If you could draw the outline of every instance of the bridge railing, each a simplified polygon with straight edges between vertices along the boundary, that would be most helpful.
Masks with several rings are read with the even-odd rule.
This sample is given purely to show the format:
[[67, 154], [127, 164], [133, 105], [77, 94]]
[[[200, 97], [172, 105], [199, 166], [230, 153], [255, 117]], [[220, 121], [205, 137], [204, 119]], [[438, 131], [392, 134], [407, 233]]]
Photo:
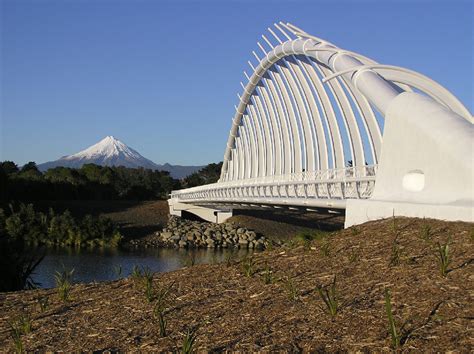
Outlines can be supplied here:
[[171, 197], [183, 202], [253, 202], [257, 203], [266, 199], [287, 199], [291, 198], [306, 199], [329, 199], [333, 200], [356, 199], [365, 199], [370, 197], [374, 189], [377, 165], [368, 165], [364, 166], [352, 167], [315, 171], [309, 171], [284, 175], [261, 177], [221, 182], [171, 192]]

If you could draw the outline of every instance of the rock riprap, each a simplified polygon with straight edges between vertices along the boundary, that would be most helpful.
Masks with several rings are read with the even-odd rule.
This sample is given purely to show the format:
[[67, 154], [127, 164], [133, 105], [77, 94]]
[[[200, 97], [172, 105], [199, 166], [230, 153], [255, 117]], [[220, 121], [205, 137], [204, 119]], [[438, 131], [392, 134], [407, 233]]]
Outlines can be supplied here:
[[170, 216], [168, 224], [166, 228], [156, 234], [163, 245], [184, 248], [231, 248], [254, 249], [264, 249], [267, 243], [265, 237], [260, 235], [253, 231], [231, 223], [216, 224], [212, 223], [188, 220], [174, 216]]

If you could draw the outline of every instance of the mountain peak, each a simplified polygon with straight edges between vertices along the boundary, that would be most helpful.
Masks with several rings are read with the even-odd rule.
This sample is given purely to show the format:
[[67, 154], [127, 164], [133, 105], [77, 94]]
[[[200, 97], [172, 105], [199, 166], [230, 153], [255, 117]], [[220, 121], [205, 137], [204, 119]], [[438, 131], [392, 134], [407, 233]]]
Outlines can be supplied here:
[[91, 163], [102, 166], [122, 166], [132, 168], [137, 168], [141, 167], [147, 169], [169, 171], [174, 178], [183, 178], [190, 174], [195, 172], [204, 166], [175, 166], [167, 164], [161, 166], [146, 158], [136, 151], [112, 135], [108, 135], [97, 143], [77, 153], [63, 157], [57, 160], [38, 165], [38, 168], [42, 171], [59, 166], [75, 168], [80, 168], [82, 165]]
[[83, 159], [95, 159], [100, 158], [105, 159], [109, 159], [113, 157], [123, 157], [127, 159], [138, 159], [138, 160], [143, 158], [138, 152], [132, 149], [125, 144], [119, 140], [112, 136], [108, 136], [103, 139], [97, 143], [84, 150], [72, 155], [64, 157], [66, 160]]

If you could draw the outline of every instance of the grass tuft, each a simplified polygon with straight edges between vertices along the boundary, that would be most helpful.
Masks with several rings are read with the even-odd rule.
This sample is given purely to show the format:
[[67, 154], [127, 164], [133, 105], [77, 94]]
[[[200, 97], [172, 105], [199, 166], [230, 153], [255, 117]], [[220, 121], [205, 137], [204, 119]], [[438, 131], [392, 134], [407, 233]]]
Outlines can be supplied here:
[[156, 293], [156, 300], [155, 305], [153, 311], [156, 319], [158, 320], [160, 336], [165, 338], [167, 335], [167, 322], [165, 318], [165, 312], [168, 306], [169, 306], [169, 302], [171, 297], [171, 291], [174, 285], [174, 281], [172, 284], [166, 287], [159, 287]]
[[255, 272], [255, 262], [253, 257], [251, 256], [249, 257], [245, 257], [242, 262], [242, 268], [243, 272], [246, 277], [252, 277]]
[[299, 291], [296, 285], [294, 279], [290, 276], [292, 275], [289, 275], [283, 279], [284, 285], [287, 292], [290, 300], [293, 301], [297, 301], [299, 298]]
[[401, 261], [401, 257], [402, 251], [398, 241], [398, 237], [396, 236], [392, 242], [391, 252], [389, 262], [389, 266], [391, 267], [400, 265]]
[[145, 267], [142, 271], [142, 277], [144, 285], [144, 290], [145, 296], [149, 303], [153, 301], [155, 297], [153, 287], [153, 273], [149, 267]]
[[325, 240], [321, 243], [321, 247], [320, 249], [321, 255], [325, 257], [329, 257], [331, 253], [331, 245], [329, 241], [330, 240]]
[[391, 338], [391, 340], [392, 348], [396, 350], [400, 347], [401, 341], [401, 337], [397, 330], [397, 328], [392, 311], [391, 296], [390, 290], [387, 287], [385, 290], [385, 306], [389, 324], [389, 331]]
[[325, 287], [319, 285], [318, 284], [316, 288], [321, 298], [326, 306], [326, 308], [329, 313], [332, 317], [335, 317], [337, 313], [338, 309], [338, 303], [336, 289], [336, 277], [335, 275], [332, 282], [329, 286]]
[[122, 266], [120, 265], [118, 265], [114, 267], [114, 271], [117, 277], [120, 278], [122, 277]]
[[225, 259], [225, 263], [227, 267], [229, 267], [233, 264], [234, 264], [236, 256], [236, 252], [232, 251], [230, 251], [226, 254]]
[[41, 312], [45, 312], [49, 307], [49, 298], [46, 296], [41, 296], [43, 297], [39, 297], [37, 300]]
[[265, 266], [263, 272], [263, 279], [265, 284], [272, 284], [274, 279], [273, 278], [273, 273], [271, 269], [268, 264], [269, 263], [265, 263]]
[[21, 337], [22, 335], [21, 329], [15, 324], [10, 323], [10, 327], [11, 331], [10, 334], [12, 339], [14, 343], [16, 353], [23, 353], [24, 351], [24, 347], [23, 342]]
[[429, 242], [431, 241], [432, 235], [432, 230], [430, 225], [425, 221], [424, 222], [420, 231], [420, 236], [424, 241]]
[[55, 279], [56, 285], [60, 299], [65, 303], [70, 301], [70, 293], [72, 289], [72, 276], [74, 272], [74, 269], [69, 270], [63, 269], [63, 271], [59, 272], [58, 270], [55, 275]]
[[197, 327], [191, 327], [193, 328], [188, 328], [185, 334], [184, 335], [181, 352], [183, 354], [189, 354], [193, 352], [193, 350], [197, 337]]
[[451, 262], [451, 260], [449, 252], [449, 248], [450, 240], [449, 240], [445, 243], [447, 244], [441, 245], [438, 241], [437, 246], [437, 253], [436, 253], [439, 265], [439, 268], [441, 276], [446, 277], [448, 272], [448, 268]]
[[188, 252], [183, 262], [185, 267], [192, 267], [197, 264], [196, 263], [197, 260], [196, 253], [193, 251], [189, 252]]
[[32, 322], [30, 317], [28, 314], [24, 313], [15, 321], [9, 324], [10, 328], [10, 334], [15, 346], [15, 351], [18, 353], [24, 353], [24, 346], [22, 338], [22, 335], [29, 334], [32, 330]]
[[350, 263], [354, 263], [358, 261], [360, 257], [359, 252], [357, 250], [353, 249], [352, 248], [350, 255], [349, 254], [349, 259]]
[[355, 236], [360, 234], [361, 232], [361, 231], [358, 227], [354, 226], [350, 228], [351, 230], [352, 235]]

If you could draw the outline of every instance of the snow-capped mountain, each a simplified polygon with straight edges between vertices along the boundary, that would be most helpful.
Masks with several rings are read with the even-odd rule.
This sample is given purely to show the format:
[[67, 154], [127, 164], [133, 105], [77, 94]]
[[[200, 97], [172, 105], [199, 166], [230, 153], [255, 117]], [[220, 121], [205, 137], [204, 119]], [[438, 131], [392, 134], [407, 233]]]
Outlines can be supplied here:
[[174, 166], [167, 163], [163, 165], [159, 165], [144, 157], [142, 155], [119, 140], [112, 136], [108, 136], [86, 149], [74, 154], [62, 157], [60, 159], [38, 165], [38, 168], [43, 171], [52, 168], [60, 166], [74, 168], [79, 168], [85, 164], [91, 163], [103, 166], [122, 166], [132, 168], [142, 167], [148, 169], [168, 171], [173, 178], [183, 178], [201, 169], [204, 166]]

